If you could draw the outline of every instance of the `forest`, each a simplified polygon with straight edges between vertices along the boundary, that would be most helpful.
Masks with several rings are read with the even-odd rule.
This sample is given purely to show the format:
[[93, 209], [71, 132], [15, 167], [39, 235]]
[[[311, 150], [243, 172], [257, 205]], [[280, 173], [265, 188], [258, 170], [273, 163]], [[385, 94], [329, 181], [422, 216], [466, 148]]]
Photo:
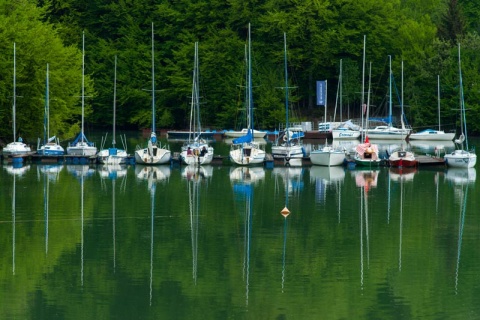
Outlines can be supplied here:
[[[114, 1], [106, 0], [0, 0], [0, 141], [8, 142], [12, 139], [14, 88], [14, 43], [16, 48], [15, 59], [16, 133], [32, 143], [43, 134], [46, 87], [46, 67], [49, 63], [50, 132], [65, 140], [73, 138], [81, 129], [82, 63], [82, 35], [85, 34], [85, 124], [87, 128], [110, 128], [113, 121], [114, 61], [117, 56], [116, 123], [120, 129], [150, 128], [152, 116], [152, 23], [154, 28], [154, 45], [156, 126], [160, 129], [186, 129], [189, 124], [194, 48], [194, 42], [199, 41], [199, 56], [202, 127], [212, 129], [238, 129], [245, 125], [245, 51], [248, 24], [251, 24], [252, 76], [256, 129], [276, 129], [285, 121], [284, 32], [287, 39], [287, 46], [291, 121], [324, 121], [324, 106], [316, 106], [315, 85], [317, 80], [328, 80], [327, 121], [360, 117], [362, 100], [366, 101], [367, 92], [361, 93], [371, 71], [370, 112], [372, 116], [386, 116], [389, 91], [389, 56], [392, 62], [394, 115], [399, 116], [400, 105], [404, 104], [407, 121], [416, 130], [439, 125], [438, 110], [440, 105], [442, 126], [449, 130], [459, 128], [460, 59], [469, 134], [478, 135], [480, 131], [480, 70], [479, 4], [473, 0], [301, 0], [241, 0]], [[364, 38], [366, 71], [363, 66]], [[341, 76], [342, 90], [337, 87]]]

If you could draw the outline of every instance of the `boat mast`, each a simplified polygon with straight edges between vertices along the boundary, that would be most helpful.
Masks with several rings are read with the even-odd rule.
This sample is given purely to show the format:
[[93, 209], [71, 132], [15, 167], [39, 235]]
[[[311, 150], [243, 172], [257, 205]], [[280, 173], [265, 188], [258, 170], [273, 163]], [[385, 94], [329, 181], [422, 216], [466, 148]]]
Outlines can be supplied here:
[[116, 72], [117, 68], [117, 57], [115, 54], [114, 67], [114, 88], [113, 107], [113, 134], [112, 147], [115, 148], [116, 143], [115, 138], [116, 140], [116, 84], [117, 76]]
[[[368, 122], [364, 124], [364, 114], [363, 110], [365, 102], [364, 100], [365, 80], [365, 61], [366, 41], [366, 35], [364, 35], [363, 52], [362, 71], [362, 83], [361, 102], [361, 110], [362, 128], [364, 129], [368, 129]], [[364, 131], [362, 129], [362, 140], [364, 140], [364, 136], [363, 135]]]
[[441, 76], [437, 75], [437, 87], [438, 97], [437, 101], [438, 109], [438, 129], [439, 131], [441, 130], [441, 126], [440, 109], [440, 77]]
[[195, 71], [194, 75], [195, 81], [195, 105], [196, 121], [196, 125], [198, 132], [198, 138], [200, 137], [201, 133], [200, 111], [199, 92], [199, 64], [198, 47], [199, 43], [197, 41], [195, 44], [195, 57], [194, 61], [195, 65]]
[[253, 134], [254, 127], [253, 124], [253, 115], [252, 117], [253, 109], [253, 102], [252, 87], [251, 66], [251, 25], [249, 22], [248, 27], [248, 79], [249, 109], [248, 115], [249, 121], [249, 127], [252, 131], [252, 136]]
[[342, 77], [343, 69], [342, 65], [343, 59], [340, 59], [340, 72], [339, 83], [340, 101], [340, 122], [343, 122], [343, 112], [342, 99], [343, 75]]
[[151, 37], [152, 63], [152, 112], [152, 133], [156, 133], [155, 120], [155, 85], [154, 56], [154, 24], [152, 21], [152, 33]]
[[47, 62], [46, 79], [46, 88], [45, 115], [46, 119], [45, 120], [46, 127], [44, 131], [44, 135], [45, 135], [46, 132], [46, 136], [44, 136], [44, 145], [47, 143], [47, 139], [49, 139], [49, 93], [49, 65]]
[[[468, 141], [466, 127], [465, 107], [464, 100], [463, 82], [462, 77], [461, 64], [460, 43], [458, 43], [458, 63], [459, 67], [460, 89], [460, 109], [461, 131], [461, 136], [463, 136], [465, 140], [465, 146], [468, 151]], [[463, 149], [463, 145], [462, 143], [462, 147]]]
[[392, 125], [392, 78], [391, 59], [391, 55], [387, 56], [389, 57], [389, 127], [393, 126]]
[[82, 95], [81, 99], [82, 109], [82, 117], [81, 142], [84, 142], [84, 103], [85, 97], [84, 86], [84, 82], [85, 62], [85, 33], [83, 30], [82, 39]]
[[288, 80], [287, 59], [287, 49], [286, 38], [286, 34], [284, 31], [284, 59], [285, 79], [285, 98], [286, 118], [286, 128], [285, 128], [287, 136], [287, 143], [288, 147], [290, 145], [289, 128], [289, 101]]
[[17, 141], [16, 140], [16, 43], [14, 43], [14, 58], [13, 56], [14, 63], [13, 82], [13, 142]]

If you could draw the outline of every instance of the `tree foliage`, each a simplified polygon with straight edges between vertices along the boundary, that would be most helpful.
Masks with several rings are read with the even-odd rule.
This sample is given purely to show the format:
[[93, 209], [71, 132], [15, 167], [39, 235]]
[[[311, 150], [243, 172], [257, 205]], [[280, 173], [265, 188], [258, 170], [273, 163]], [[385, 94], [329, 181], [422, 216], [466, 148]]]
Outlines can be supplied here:
[[[329, 79], [329, 107], [336, 96], [339, 60], [344, 60], [344, 116], [359, 116], [362, 73], [363, 37], [367, 37], [366, 54], [367, 67], [372, 62], [372, 104], [381, 105], [389, 91], [385, 75], [387, 56], [392, 55], [394, 73], [399, 80], [401, 60], [405, 65], [405, 104], [409, 104], [407, 115], [415, 128], [434, 124], [431, 117], [436, 111], [436, 75], [453, 80], [445, 82], [443, 100], [458, 101], [458, 92], [445, 86], [454, 84], [453, 76], [459, 74], [455, 63], [457, 41], [462, 42], [465, 70], [478, 70], [477, 60], [469, 56], [476, 48], [477, 15], [479, 8], [474, 2], [466, 0], [392, 1], [381, 0], [281, 1], [275, 0], [225, 1], [119, 1], [39, 0], [35, 2], [25, 0], [13, 1], [1, 0], [0, 5], [0, 65], [4, 71], [0, 75], [0, 137], [5, 141], [11, 136], [12, 46], [17, 42], [17, 90], [19, 95], [17, 121], [20, 132], [32, 140], [40, 135], [42, 129], [45, 65], [49, 61], [52, 75], [51, 87], [53, 132], [64, 138], [72, 137], [78, 129], [80, 108], [81, 33], [86, 33], [87, 121], [88, 126], [109, 126], [112, 121], [114, 55], [118, 56], [117, 79], [117, 124], [124, 127], [137, 128], [151, 125], [151, 52], [151, 23], [155, 26], [155, 69], [157, 128], [187, 128], [193, 61], [193, 43], [200, 41], [201, 110], [203, 126], [217, 129], [242, 127], [244, 103], [245, 49], [248, 22], [252, 24], [253, 78], [256, 128], [275, 128], [285, 120], [283, 91], [279, 87], [284, 87], [283, 52], [283, 32], [288, 34], [288, 63], [293, 104], [299, 111], [298, 120], [314, 121], [323, 116], [323, 110], [315, 105], [315, 80]], [[470, 83], [478, 83], [480, 75], [465, 71], [465, 99], [470, 108], [469, 117], [476, 117], [480, 108]], [[446, 101], [443, 114], [446, 123], [454, 125], [457, 118]], [[328, 107], [328, 113], [333, 115], [333, 108]]]

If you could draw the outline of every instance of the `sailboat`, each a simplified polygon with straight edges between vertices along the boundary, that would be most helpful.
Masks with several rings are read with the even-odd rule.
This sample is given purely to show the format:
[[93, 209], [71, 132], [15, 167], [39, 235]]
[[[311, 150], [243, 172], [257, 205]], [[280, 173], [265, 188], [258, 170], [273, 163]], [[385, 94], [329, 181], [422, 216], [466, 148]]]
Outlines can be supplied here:
[[116, 82], [117, 56], [115, 56], [114, 70], [114, 86], [113, 109], [113, 127], [112, 146], [111, 148], [103, 149], [98, 152], [97, 158], [100, 163], [107, 164], [114, 164], [116, 165], [125, 163], [128, 156], [126, 149], [120, 149], [116, 148], [116, 88]]
[[[417, 167], [418, 163], [413, 152], [405, 150], [402, 143], [401, 148], [396, 150], [390, 155], [388, 160], [391, 167], [397, 167], [401, 168], [406, 167]], [[403, 111], [403, 100], [404, 102], [403, 95], [403, 60], [402, 62], [402, 67], [401, 90], [401, 107]]]
[[239, 165], [251, 165], [260, 164], [264, 161], [266, 154], [265, 150], [261, 149], [260, 145], [254, 141], [253, 128], [253, 101], [252, 86], [251, 63], [251, 36], [250, 23], [248, 26], [248, 76], [247, 93], [248, 99], [247, 108], [248, 129], [247, 134], [234, 140], [229, 154], [232, 162]]
[[284, 58], [285, 80], [285, 101], [286, 123], [285, 129], [283, 133], [278, 136], [276, 143], [272, 148], [272, 157], [277, 158], [284, 159], [287, 163], [293, 158], [303, 158], [305, 152], [301, 144], [301, 140], [304, 136], [303, 131], [292, 131], [290, 127], [289, 118], [289, 96], [287, 60], [287, 52], [286, 33], [284, 33]]
[[14, 57], [13, 81], [13, 105], [12, 109], [13, 115], [13, 141], [3, 148], [3, 155], [6, 157], [13, 155], [17, 155], [24, 154], [31, 152], [31, 148], [23, 142], [23, 138], [19, 137], [17, 142], [16, 135], [16, 45], [14, 42], [13, 59]]
[[465, 112], [464, 94], [463, 89], [462, 76], [461, 65], [460, 44], [458, 44], [458, 62], [459, 68], [460, 90], [460, 124], [461, 134], [459, 138], [455, 140], [455, 144], [460, 147], [452, 152], [443, 156], [448, 167], [465, 168], [472, 168], [476, 165], [477, 156], [474, 150], [469, 151], [466, 119]]
[[154, 57], [154, 26], [152, 22], [152, 40], [151, 38], [152, 46], [151, 44], [152, 50], [152, 126], [151, 135], [146, 148], [137, 147], [137, 149], [135, 152], [135, 159], [136, 163], [142, 164], [153, 165], [165, 164], [170, 162], [171, 158], [171, 151], [166, 148], [162, 148], [160, 143], [158, 142], [156, 134], [155, 113], [155, 90]]
[[416, 133], [412, 133], [407, 137], [411, 140], [417, 140], [440, 141], [451, 141], [455, 138], [455, 133], [451, 132], [447, 133], [443, 130], [441, 130], [440, 106], [440, 77], [438, 74], [437, 78], [438, 104], [437, 102], [438, 108], [438, 130], [433, 129], [429, 128]]
[[50, 116], [49, 115], [49, 64], [47, 64], [46, 71], [46, 85], [45, 104], [44, 127], [44, 132], [43, 145], [38, 147], [37, 148], [37, 153], [42, 155], [53, 156], [63, 155], [65, 152], [63, 147], [59, 143], [57, 136], [50, 137], [49, 128], [50, 121], [49, 120]]
[[407, 137], [411, 130], [405, 127], [404, 121], [403, 102], [402, 103], [401, 120], [402, 128], [397, 128], [392, 126], [392, 86], [393, 76], [391, 66], [391, 56], [389, 56], [389, 110], [388, 125], [384, 125], [375, 127], [374, 129], [368, 130], [371, 139], [404, 139]]
[[192, 96], [191, 103], [190, 126], [190, 131], [188, 139], [188, 143], [183, 146], [180, 156], [183, 162], [188, 165], [198, 165], [209, 164], [212, 162], [214, 153], [213, 147], [209, 146], [207, 142], [202, 139], [201, 135], [200, 112], [199, 89], [199, 67], [198, 46], [198, 42], [195, 42], [194, 68], [193, 75]]
[[85, 93], [84, 83], [85, 63], [85, 34], [83, 31], [82, 42], [82, 95], [81, 99], [82, 109], [82, 120], [81, 118], [82, 125], [81, 132], [77, 137], [67, 148], [67, 155], [88, 156], [94, 156], [97, 152], [97, 148], [95, 147], [93, 142], [89, 142], [86, 137], [84, 133], [84, 115]]
[[[367, 112], [366, 117], [367, 129], [365, 132], [365, 138], [364, 142], [359, 144], [355, 148], [355, 152], [354, 159], [356, 165], [366, 167], [378, 167], [381, 161], [379, 155], [378, 145], [370, 143], [368, 135], [369, 133], [368, 129], [369, 113], [370, 96], [371, 76], [371, 64], [370, 62], [369, 75], [369, 85], [368, 90], [366, 112]], [[363, 100], [363, 92], [362, 94], [362, 102]]]
[[346, 156], [345, 151], [339, 148], [336, 148], [328, 144], [326, 138], [324, 146], [318, 149], [311, 151], [310, 156], [310, 160], [314, 165], [329, 166], [338, 166], [343, 164]]

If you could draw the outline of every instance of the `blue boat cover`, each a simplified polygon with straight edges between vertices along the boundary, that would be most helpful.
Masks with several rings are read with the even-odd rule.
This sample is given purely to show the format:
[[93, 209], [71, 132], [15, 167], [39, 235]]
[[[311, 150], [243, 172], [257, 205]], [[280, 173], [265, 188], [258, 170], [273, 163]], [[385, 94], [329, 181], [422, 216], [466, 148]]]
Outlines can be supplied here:
[[252, 142], [253, 138], [253, 135], [251, 129], [249, 129], [246, 135], [239, 137], [233, 140], [233, 144], [249, 143]]
[[83, 132], [80, 132], [76, 139], [73, 141], [73, 145], [77, 144], [81, 139], [82, 141], [82, 135], [83, 137], [83, 141], [87, 142], [90, 145], [94, 145], [90, 142], [89, 142], [85, 135], [84, 136]]

